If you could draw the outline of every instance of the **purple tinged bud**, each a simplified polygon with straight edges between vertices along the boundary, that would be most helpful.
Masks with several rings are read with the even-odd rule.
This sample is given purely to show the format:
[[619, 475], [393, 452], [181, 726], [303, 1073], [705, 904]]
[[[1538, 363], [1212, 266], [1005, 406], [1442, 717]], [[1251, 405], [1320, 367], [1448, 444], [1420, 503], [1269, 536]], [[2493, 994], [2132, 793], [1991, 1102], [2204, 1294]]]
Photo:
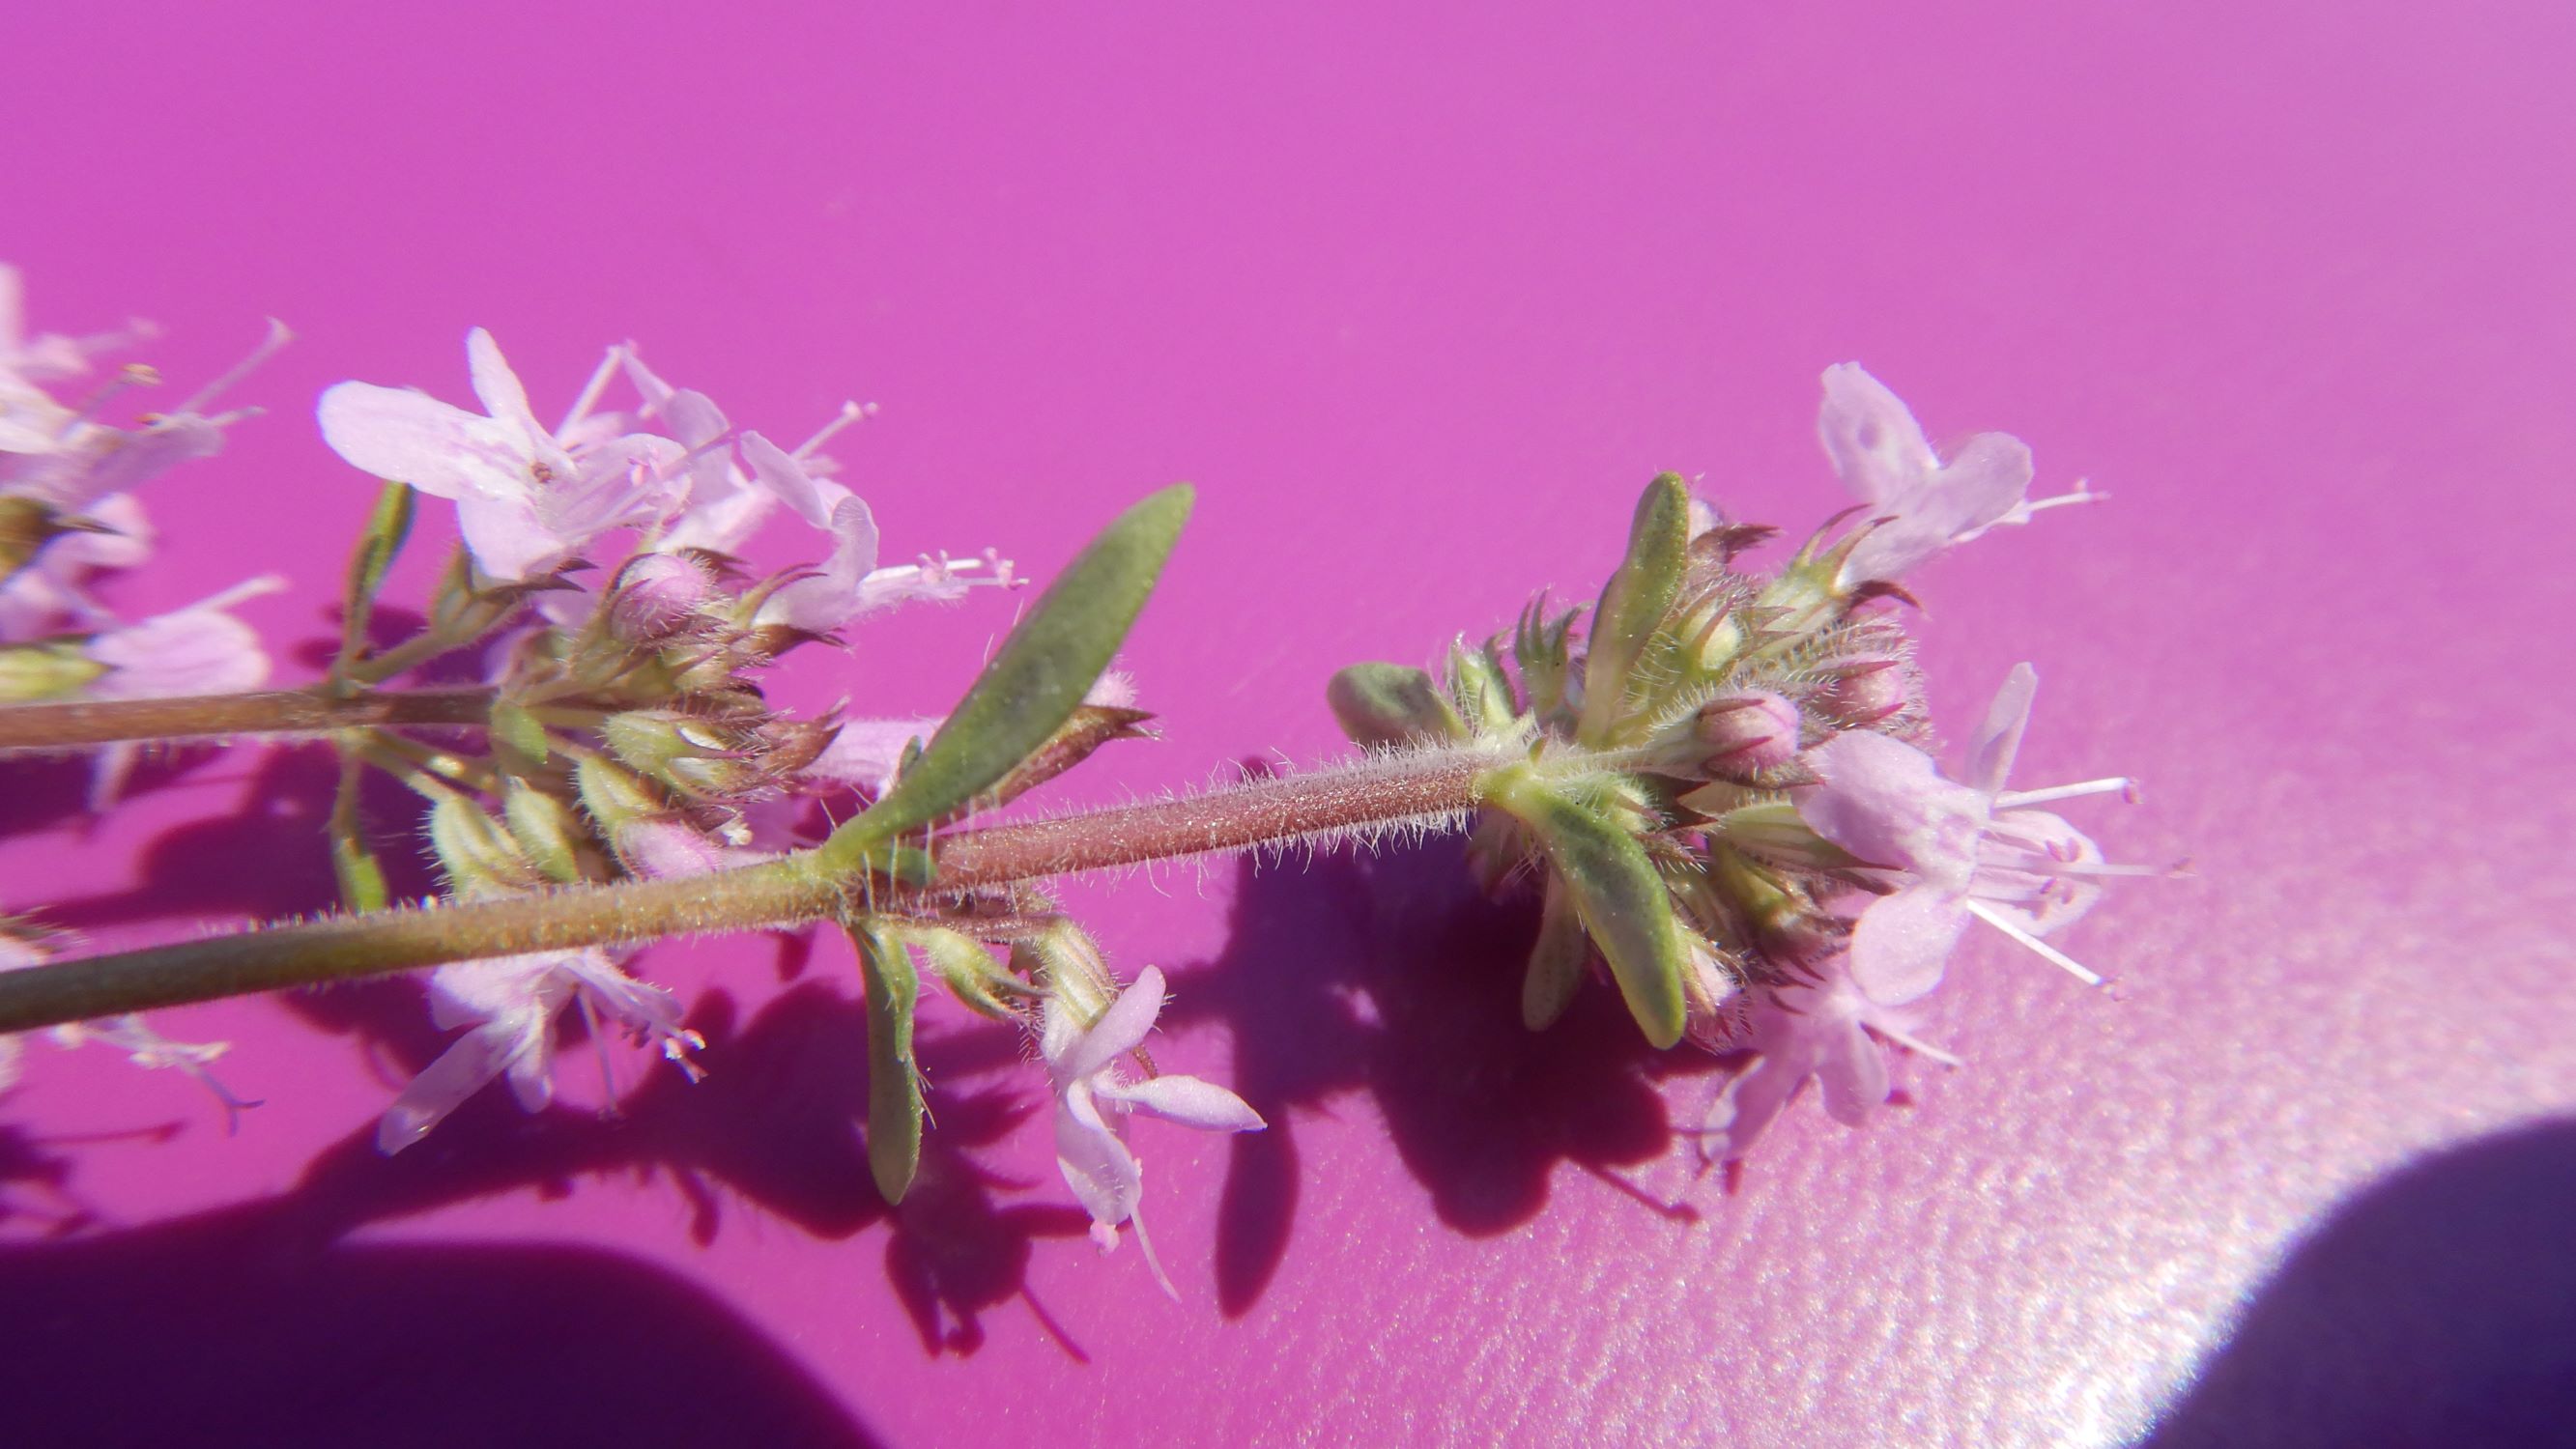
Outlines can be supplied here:
[[700, 565], [678, 554], [648, 553], [637, 556], [622, 570], [608, 606], [611, 625], [620, 637], [635, 642], [652, 642], [664, 638], [684, 625], [715, 593], [714, 582]]
[[1838, 725], [1853, 729], [1871, 725], [1903, 709], [1911, 699], [1912, 689], [1902, 664], [1892, 658], [1839, 665], [1827, 670], [1824, 683], [1806, 696], [1807, 706]]
[[1708, 749], [1704, 769], [1714, 776], [1741, 776], [1769, 769], [1794, 759], [1799, 747], [1800, 717], [1797, 707], [1776, 692], [1760, 691], [1721, 697], [1702, 707], [1697, 716], [1696, 737]]

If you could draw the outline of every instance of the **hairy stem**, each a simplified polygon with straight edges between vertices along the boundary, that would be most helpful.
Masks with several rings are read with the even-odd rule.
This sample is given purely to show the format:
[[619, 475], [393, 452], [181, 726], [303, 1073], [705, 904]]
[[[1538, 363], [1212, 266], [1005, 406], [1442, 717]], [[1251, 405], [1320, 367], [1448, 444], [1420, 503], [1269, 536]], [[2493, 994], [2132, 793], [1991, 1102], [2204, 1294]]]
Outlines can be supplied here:
[[934, 841], [935, 882], [902, 887], [877, 878], [826, 875], [812, 851], [707, 875], [564, 889], [545, 894], [312, 922], [0, 973], [0, 1033], [228, 996], [353, 979], [463, 960], [649, 940], [674, 934], [740, 931], [933, 904], [940, 899], [1008, 883], [1463, 817], [1480, 802], [1484, 777], [1501, 761], [1482, 750], [1376, 757], [1342, 768], [1178, 799], [948, 833]]
[[315, 691], [279, 691], [131, 700], [0, 706], [0, 752], [71, 748], [130, 741], [169, 740], [269, 733], [315, 733], [360, 726], [478, 726], [485, 723], [494, 693], [490, 687], [368, 692], [340, 699]]

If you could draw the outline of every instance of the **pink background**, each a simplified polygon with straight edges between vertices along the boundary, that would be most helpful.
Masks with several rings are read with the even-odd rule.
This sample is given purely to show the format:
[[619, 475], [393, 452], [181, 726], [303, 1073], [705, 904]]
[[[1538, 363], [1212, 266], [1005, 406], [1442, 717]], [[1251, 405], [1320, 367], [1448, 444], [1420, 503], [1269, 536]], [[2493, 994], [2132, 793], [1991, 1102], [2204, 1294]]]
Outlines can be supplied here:
[[[2196, 860], [2197, 878], [2122, 889], [2066, 942], [2118, 984], [2097, 995], [1986, 938], [1964, 951], [1927, 1030], [1973, 1066], [1905, 1069], [1914, 1103], [1856, 1135], [1801, 1102], [1733, 1185], [1693, 1178], [1681, 1138], [1720, 1080], [1708, 1062], [1644, 1053], [1604, 992], [1537, 1041], [1513, 1022], [1522, 914], [1474, 902], [1450, 847], [1263, 871], [1168, 869], [1071, 893], [1128, 969], [1165, 964], [1178, 992], [1158, 1061], [1232, 1080], [1276, 1126], [1234, 1143], [1144, 1126], [1151, 1221], [1186, 1301], [1157, 1296], [1132, 1250], [1097, 1259], [1052, 1165], [1037, 1079], [1011, 1038], [944, 1009], [924, 1024], [937, 1123], [920, 1190], [894, 1215], [875, 1200], [850, 1122], [864, 1076], [847, 963], [831, 945], [785, 985], [774, 939], [663, 948], [645, 969], [702, 1000], [712, 1080], [647, 1076], [623, 1121], [599, 1119], [589, 1051], [566, 1052], [567, 1108], [529, 1120], [492, 1095], [391, 1163], [365, 1145], [373, 1112], [438, 1043], [407, 982], [166, 1013], [167, 1032], [235, 1040], [225, 1080], [264, 1103], [235, 1136], [186, 1082], [38, 1047], [0, 1133], [0, 1388], [13, 1442], [1370, 1443], [2114, 1443], [2371, 1443], [2540, 1441], [2576, 1422], [2576, 971], [2570, 946], [2567, 576], [2576, 409], [2572, 15], [2565, 5], [2026, 4], [1594, 7], [830, 6], [14, 6], [0, 50], [0, 254], [25, 268], [38, 326], [80, 332], [142, 314], [167, 328], [148, 353], [184, 391], [284, 316], [302, 339], [241, 391], [274, 411], [149, 496], [166, 549], [117, 599], [139, 614], [277, 567], [297, 588], [245, 611], [286, 648], [315, 637], [369, 488], [320, 447], [309, 400], [347, 376], [463, 394], [462, 333], [491, 326], [550, 410], [620, 338], [751, 426], [795, 438], [852, 394], [884, 410], [836, 448], [897, 551], [997, 547], [1043, 577], [1119, 504], [1176, 477], [1201, 484], [1199, 514], [1127, 658], [1167, 734], [1097, 760], [1059, 798], [1101, 800], [1336, 749], [1320, 682], [1351, 659], [1425, 660], [1452, 632], [1499, 626], [1532, 587], [1595, 588], [1645, 475], [1679, 468], [1741, 515], [1804, 529], [1842, 503], [1811, 436], [1818, 369], [1859, 358], [1948, 438], [2003, 427], [2034, 444], [2046, 492], [2086, 475], [2116, 500], [1986, 539], [1923, 574], [1925, 651], [1954, 737], [2017, 659], [2045, 679], [2024, 778], [2142, 775], [2148, 804], [2084, 815], [2118, 857]], [[320, 755], [247, 750], [169, 763], [105, 826], [77, 816], [78, 765], [7, 765], [0, 892], [116, 945], [325, 904]], [[913, 711], [951, 700], [1010, 610], [987, 597], [866, 628], [849, 656], [800, 659], [800, 697]]]

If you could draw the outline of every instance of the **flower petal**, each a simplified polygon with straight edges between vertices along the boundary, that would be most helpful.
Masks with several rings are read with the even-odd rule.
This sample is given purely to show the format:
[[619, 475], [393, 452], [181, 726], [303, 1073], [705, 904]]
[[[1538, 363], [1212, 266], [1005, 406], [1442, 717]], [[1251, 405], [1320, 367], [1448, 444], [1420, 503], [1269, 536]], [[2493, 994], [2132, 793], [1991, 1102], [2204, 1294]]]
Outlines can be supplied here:
[[1899, 1005], [1918, 999], [1940, 984], [1945, 964], [1970, 918], [1964, 897], [1936, 887], [1916, 886], [1875, 901], [1862, 912], [1849, 945], [1852, 978], [1871, 1001], [1883, 1005]]
[[350, 464], [375, 477], [404, 482], [424, 493], [447, 500], [518, 495], [529, 487], [527, 446], [514, 429], [409, 389], [395, 389], [355, 381], [339, 383], [323, 392], [316, 413], [326, 443]]
[[1870, 1038], [1856, 1023], [1841, 1023], [1832, 1039], [1822, 1044], [1816, 1071], [1825, 1110], [1844, 1126], [1858, 1127], [1865, 1123], [1871, 1111], [1885, 1102], [1892, 1088], [1885, 1048]]
[[458, 1040], [402, 1090], [380, 1120], [377, 1141], [379, 1151], [390, 1156], [417, 1141], [467, 1099], [504, 1072], [516, 1070], [532, 1053], [541, 1056], [546, 1023], [541, 1018], [532, 1023], [494, 1023], [478, 1028]]
[[1113, 1228], [1130, 1217], [1141, 1194], [1141, 1166], [1091, 1102], [1088, 1088], [1076, 1080], [1062, 1093], [1054, 1123], [1060, 1170], [1077, 1199], [1098, 1225]]
[[1990, 809], [1986, 795], [1942, 778], [1928, 754], [1874, 731], [1855, 730], [1839, 734], [1804, 756], [1822, 782], [1799, 792], [1798, 813], [1818, 834], [1871, 865], [1908, 870], [1950, 890], [1964, 890], [1975, 868], [1977, 841]]
[[[805, 468], [796, 458], [756, 432], [745, 432], [740, 440], [741, 452], [756, 481], [814, 527], [838, 529], [836, 512]], [[873, 566], [875, 546], [872, 532], [867, 563], [862, 569]]]
[[1914, 416], [1894, 393], [1854, 362], [1830, 366], [1823, 374], [1824, 399], [1819, 416], [1819, 436], [1840, 479], [1866, 503], [1899, 510], [1910, 504], [1939, 466], [1939, 461]]
[[541, 438], [551, 440], [551, 433], [537, 422], [522, 383], [507, 363], [489, 331], [478, 326], [469, 332], [467, 344], [472, 389], [488, 414], [497, 421], [513, 425], [532, 441]]
[[811, 634], [827, 633], [861, 612], [861, 586], [873, 571], [879, 543], [878, 531], [864, 502], [852, 495], [841, 499], [831, 513], [831, 527], [837, 538], [835, 549], [815, 575], [784, 584], [762, 604], [757, 619], [763, 624], [782, 624]]
[[1972, 744], [1970, 766], [1965, 783], [1989, 797], [1999, 792], [2008, 778], [2024, 736], [2035, 695], [2036, 673], [2031, 663], [2017, 663], [1999, 689]]
[[481, 571], [497, 581], [519, 582], [546, 572], [550, 566], [561, 563], [570, 553], [575, 543], [555, 533], [544, 523], [528, 495], [485, 496], [467, 493], [457, 499], [459, 530]]
[[1120, 1057], [1140, 1046], [1150, 1031], [1164, 1003], [1165, 979], [1159, 968], [1149, 966], [1067, 1050], [1063, 1061], [1053, 1064], [1060, 1080], [1090, 1078]]
[[1092, 1084], [1097, 1095], [1120, 1106], [1201, 1130], [1235, 1132], [1264, 1130], [1266, 1122], [1231, 1090], [1191, 1075], [1165, 1075], [1130, 1085], [1097, 1080]]
[[1712, 1104], [1702, 1124], [1703, 1136], [1700, 1147], [1704, 1159], [1713, 1162], [1741, 1160], [1807, 1077], [1807, 1072], [1765, 1053], [1754, 1065], [1731, 1080]]

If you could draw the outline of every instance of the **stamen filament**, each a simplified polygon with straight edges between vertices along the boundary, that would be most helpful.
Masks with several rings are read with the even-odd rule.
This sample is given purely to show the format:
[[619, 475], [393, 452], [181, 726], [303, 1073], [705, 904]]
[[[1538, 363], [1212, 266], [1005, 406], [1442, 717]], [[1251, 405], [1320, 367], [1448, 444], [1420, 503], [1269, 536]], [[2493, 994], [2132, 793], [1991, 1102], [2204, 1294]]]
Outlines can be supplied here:
[[2104, 979], [2058, 949], [2049, 945], [2001, 913], [1974, 898], [1966, 902], [1970, 911], [2043, 958], [2058, 966], [2089, 986], [2101, 987]]
[[2065, 799], [2097, 794], [2128, 791], [2134, 788], [2134, 782], [2128, 777], [2107, 777], [2072, 784], [2027, 791], [2011, 791], [1999, 793], [1994, 800], [1995, 809], [2006, 810]]

